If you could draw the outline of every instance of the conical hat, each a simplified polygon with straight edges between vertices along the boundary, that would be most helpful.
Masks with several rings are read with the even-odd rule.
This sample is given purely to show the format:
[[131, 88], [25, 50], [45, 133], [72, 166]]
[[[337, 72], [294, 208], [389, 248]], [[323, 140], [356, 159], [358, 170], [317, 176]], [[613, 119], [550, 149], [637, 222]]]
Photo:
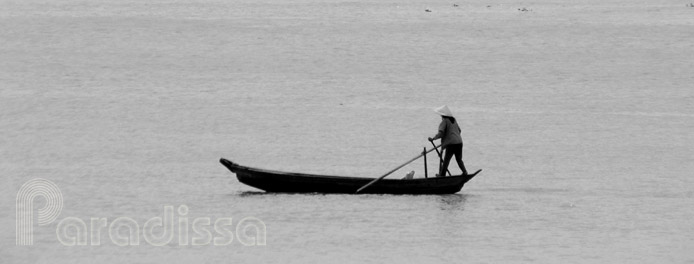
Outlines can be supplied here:
[[440, 107], [439, 107], [433, 110], [437, 113], [443, 116], [453, 117], [453, 115], [451, 111], [447, 106], [448, 105], [444, 105]]

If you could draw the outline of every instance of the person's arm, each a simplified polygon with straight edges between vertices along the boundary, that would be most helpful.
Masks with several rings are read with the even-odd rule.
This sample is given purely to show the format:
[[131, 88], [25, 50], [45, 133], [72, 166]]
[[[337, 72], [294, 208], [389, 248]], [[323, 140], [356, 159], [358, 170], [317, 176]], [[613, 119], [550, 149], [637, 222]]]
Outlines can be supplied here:
[[432, 141], [443, 137], [445, 129], [446, 129], [446, 122], [444, 121], [442, 121], [439, 126], [438, 132], [433, 138], [431, 137], [430, 136], [429, 141]]

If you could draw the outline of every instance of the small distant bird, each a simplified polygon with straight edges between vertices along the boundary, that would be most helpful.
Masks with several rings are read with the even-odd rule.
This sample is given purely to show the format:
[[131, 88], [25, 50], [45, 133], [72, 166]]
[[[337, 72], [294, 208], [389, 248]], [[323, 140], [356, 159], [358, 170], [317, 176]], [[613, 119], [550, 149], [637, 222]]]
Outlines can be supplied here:
[[425, 12], [431, 12], [431, 10], [429, 9], [425, 9]]
[[460, 5], [457, 4], [453, 4], [453, 7], [458, 7]]

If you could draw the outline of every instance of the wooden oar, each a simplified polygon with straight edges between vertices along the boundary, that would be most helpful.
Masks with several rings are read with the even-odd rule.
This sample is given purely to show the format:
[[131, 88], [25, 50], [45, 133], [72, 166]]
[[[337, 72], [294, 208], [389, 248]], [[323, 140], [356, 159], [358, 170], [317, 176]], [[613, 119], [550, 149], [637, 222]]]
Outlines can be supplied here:
[[357, 194], [366, 188], [377, 182], [396, 171], [401, 168], [416, 160], [426, 154], [436, 149], [436, 145], [434, 148], [424, 152], [420, 154], [403, 164], [388, 172], [382, 176], [373, 180], [360, 188], [356, 191]]
[[[442, 155], [437, 148], [438, 147], [434, 144], [433, 140], [430, 140], [431, 144], [435, 147], [433, 148], [437, 150], [436, 151], [440, 159], [439, 167], [443, 166], [443, 160]], [[452, 175], [448, 169], [446, 167], [446, 171], [447, 171], [449, 176], [453, 176]]]

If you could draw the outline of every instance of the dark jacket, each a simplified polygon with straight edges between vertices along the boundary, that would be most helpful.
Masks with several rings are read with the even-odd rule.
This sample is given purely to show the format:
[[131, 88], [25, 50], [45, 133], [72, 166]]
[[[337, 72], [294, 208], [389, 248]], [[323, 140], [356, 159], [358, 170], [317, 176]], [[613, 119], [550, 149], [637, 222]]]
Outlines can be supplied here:
[[457, 123], [458, 122], [454, 122], [449, 118], [443, 118], [443, 119], [439, 126], [437, 135], [433, 139], [437, 139], [441, 138], [441, 146], [444, 147], [454, 144], [462, 144], [462, 139], [460, 134], [461, 130]]

